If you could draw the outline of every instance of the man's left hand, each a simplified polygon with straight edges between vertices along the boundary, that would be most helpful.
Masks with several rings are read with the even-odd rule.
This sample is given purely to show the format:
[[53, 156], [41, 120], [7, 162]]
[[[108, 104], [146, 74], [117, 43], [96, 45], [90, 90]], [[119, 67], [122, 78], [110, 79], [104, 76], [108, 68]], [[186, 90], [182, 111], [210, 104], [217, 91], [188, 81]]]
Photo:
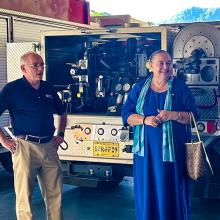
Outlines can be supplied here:
[[65, 137], [59, 136], [55, 136], [53, 140], [53, 145], [56, 150], [58, 150], [59, 147], [62, 142], [63, 144], [64, 138]]

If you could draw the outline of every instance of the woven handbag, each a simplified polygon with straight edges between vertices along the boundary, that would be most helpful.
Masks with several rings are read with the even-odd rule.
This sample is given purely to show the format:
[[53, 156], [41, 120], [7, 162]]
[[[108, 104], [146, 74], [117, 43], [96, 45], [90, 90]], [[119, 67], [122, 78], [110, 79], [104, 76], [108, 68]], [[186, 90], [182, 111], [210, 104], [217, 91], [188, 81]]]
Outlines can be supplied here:
[[200, 137], [198, 130], [198, 128], [193, 114], [191, 111], [190, 116], [190, 127], [192, 130], [192, 123], [194, 124], [196, 133], [198, 140], [197, 142], [193, 142], [192, 137], [190, 143], [185, 143], [186, 155], [186, 159], [187, 171], [190, 178], [194, 180], [197, 180], [214, 175], [213, 172], [210, 162], [205, 149], [203, 142]]

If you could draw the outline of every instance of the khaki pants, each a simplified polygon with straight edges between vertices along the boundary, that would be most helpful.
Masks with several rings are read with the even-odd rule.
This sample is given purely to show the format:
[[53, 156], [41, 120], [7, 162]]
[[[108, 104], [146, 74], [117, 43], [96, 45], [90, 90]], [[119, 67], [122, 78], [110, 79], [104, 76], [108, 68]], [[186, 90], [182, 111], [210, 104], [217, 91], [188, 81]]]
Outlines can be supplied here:
[[37, 178], [46, 206], [47, 220], [61, 220], [62, 218], [61, 201], [62, 203], [62, 172], [60, 162], [56, 151], [52, 145], [52, 141], [42, 144], [35, 143], [24, 140], [18, 138], [17, 141], [16, 151], [13, 155], [14, 183], [16, 196], [16, 210], [17, 220], [32, 220], [34, 219], [32, 214], [31, 201], [33, 191], [35, 183]]

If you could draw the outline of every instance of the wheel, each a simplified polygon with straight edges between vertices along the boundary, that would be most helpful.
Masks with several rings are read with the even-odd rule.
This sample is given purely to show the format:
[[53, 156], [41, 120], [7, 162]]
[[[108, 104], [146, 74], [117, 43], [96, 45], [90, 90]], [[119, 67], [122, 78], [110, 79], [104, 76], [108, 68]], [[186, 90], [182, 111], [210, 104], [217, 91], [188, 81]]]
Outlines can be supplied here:
[[0, 161], [5, 170], [10, 173], [13, 174], [13, 166], [11, 154], [10, 152], [6, 152], [1, 154], [0, 155]]

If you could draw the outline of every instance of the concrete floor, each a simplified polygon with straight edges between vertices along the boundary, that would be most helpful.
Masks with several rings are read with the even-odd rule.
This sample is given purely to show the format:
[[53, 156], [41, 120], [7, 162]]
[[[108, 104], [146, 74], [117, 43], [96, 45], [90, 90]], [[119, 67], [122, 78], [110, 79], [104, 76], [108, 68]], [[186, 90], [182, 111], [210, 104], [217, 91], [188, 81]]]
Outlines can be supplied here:
[[[99, 189], [75, 187], [74, 186], [64, 185], [63, 203], [64, 219], [67, 220], [135, 220], [133, 202], [133, 178], [126, 178], [117, 188], [105, 188]], [[15, 198], [13, 184], [13, 179], [11, 175], [7, 173], [0, 167], [0, 220], [15, 220]], [[194, 199], [193, 197], [192, 202], [192, 213], [191, 220], [220, 220], [220, 200]], [[34, 191], [33, 200], [33, 211], [35, 216], [35, 220], [45, 220], [45, 214], [44, 205], [38, 186], [36, 186]]]

